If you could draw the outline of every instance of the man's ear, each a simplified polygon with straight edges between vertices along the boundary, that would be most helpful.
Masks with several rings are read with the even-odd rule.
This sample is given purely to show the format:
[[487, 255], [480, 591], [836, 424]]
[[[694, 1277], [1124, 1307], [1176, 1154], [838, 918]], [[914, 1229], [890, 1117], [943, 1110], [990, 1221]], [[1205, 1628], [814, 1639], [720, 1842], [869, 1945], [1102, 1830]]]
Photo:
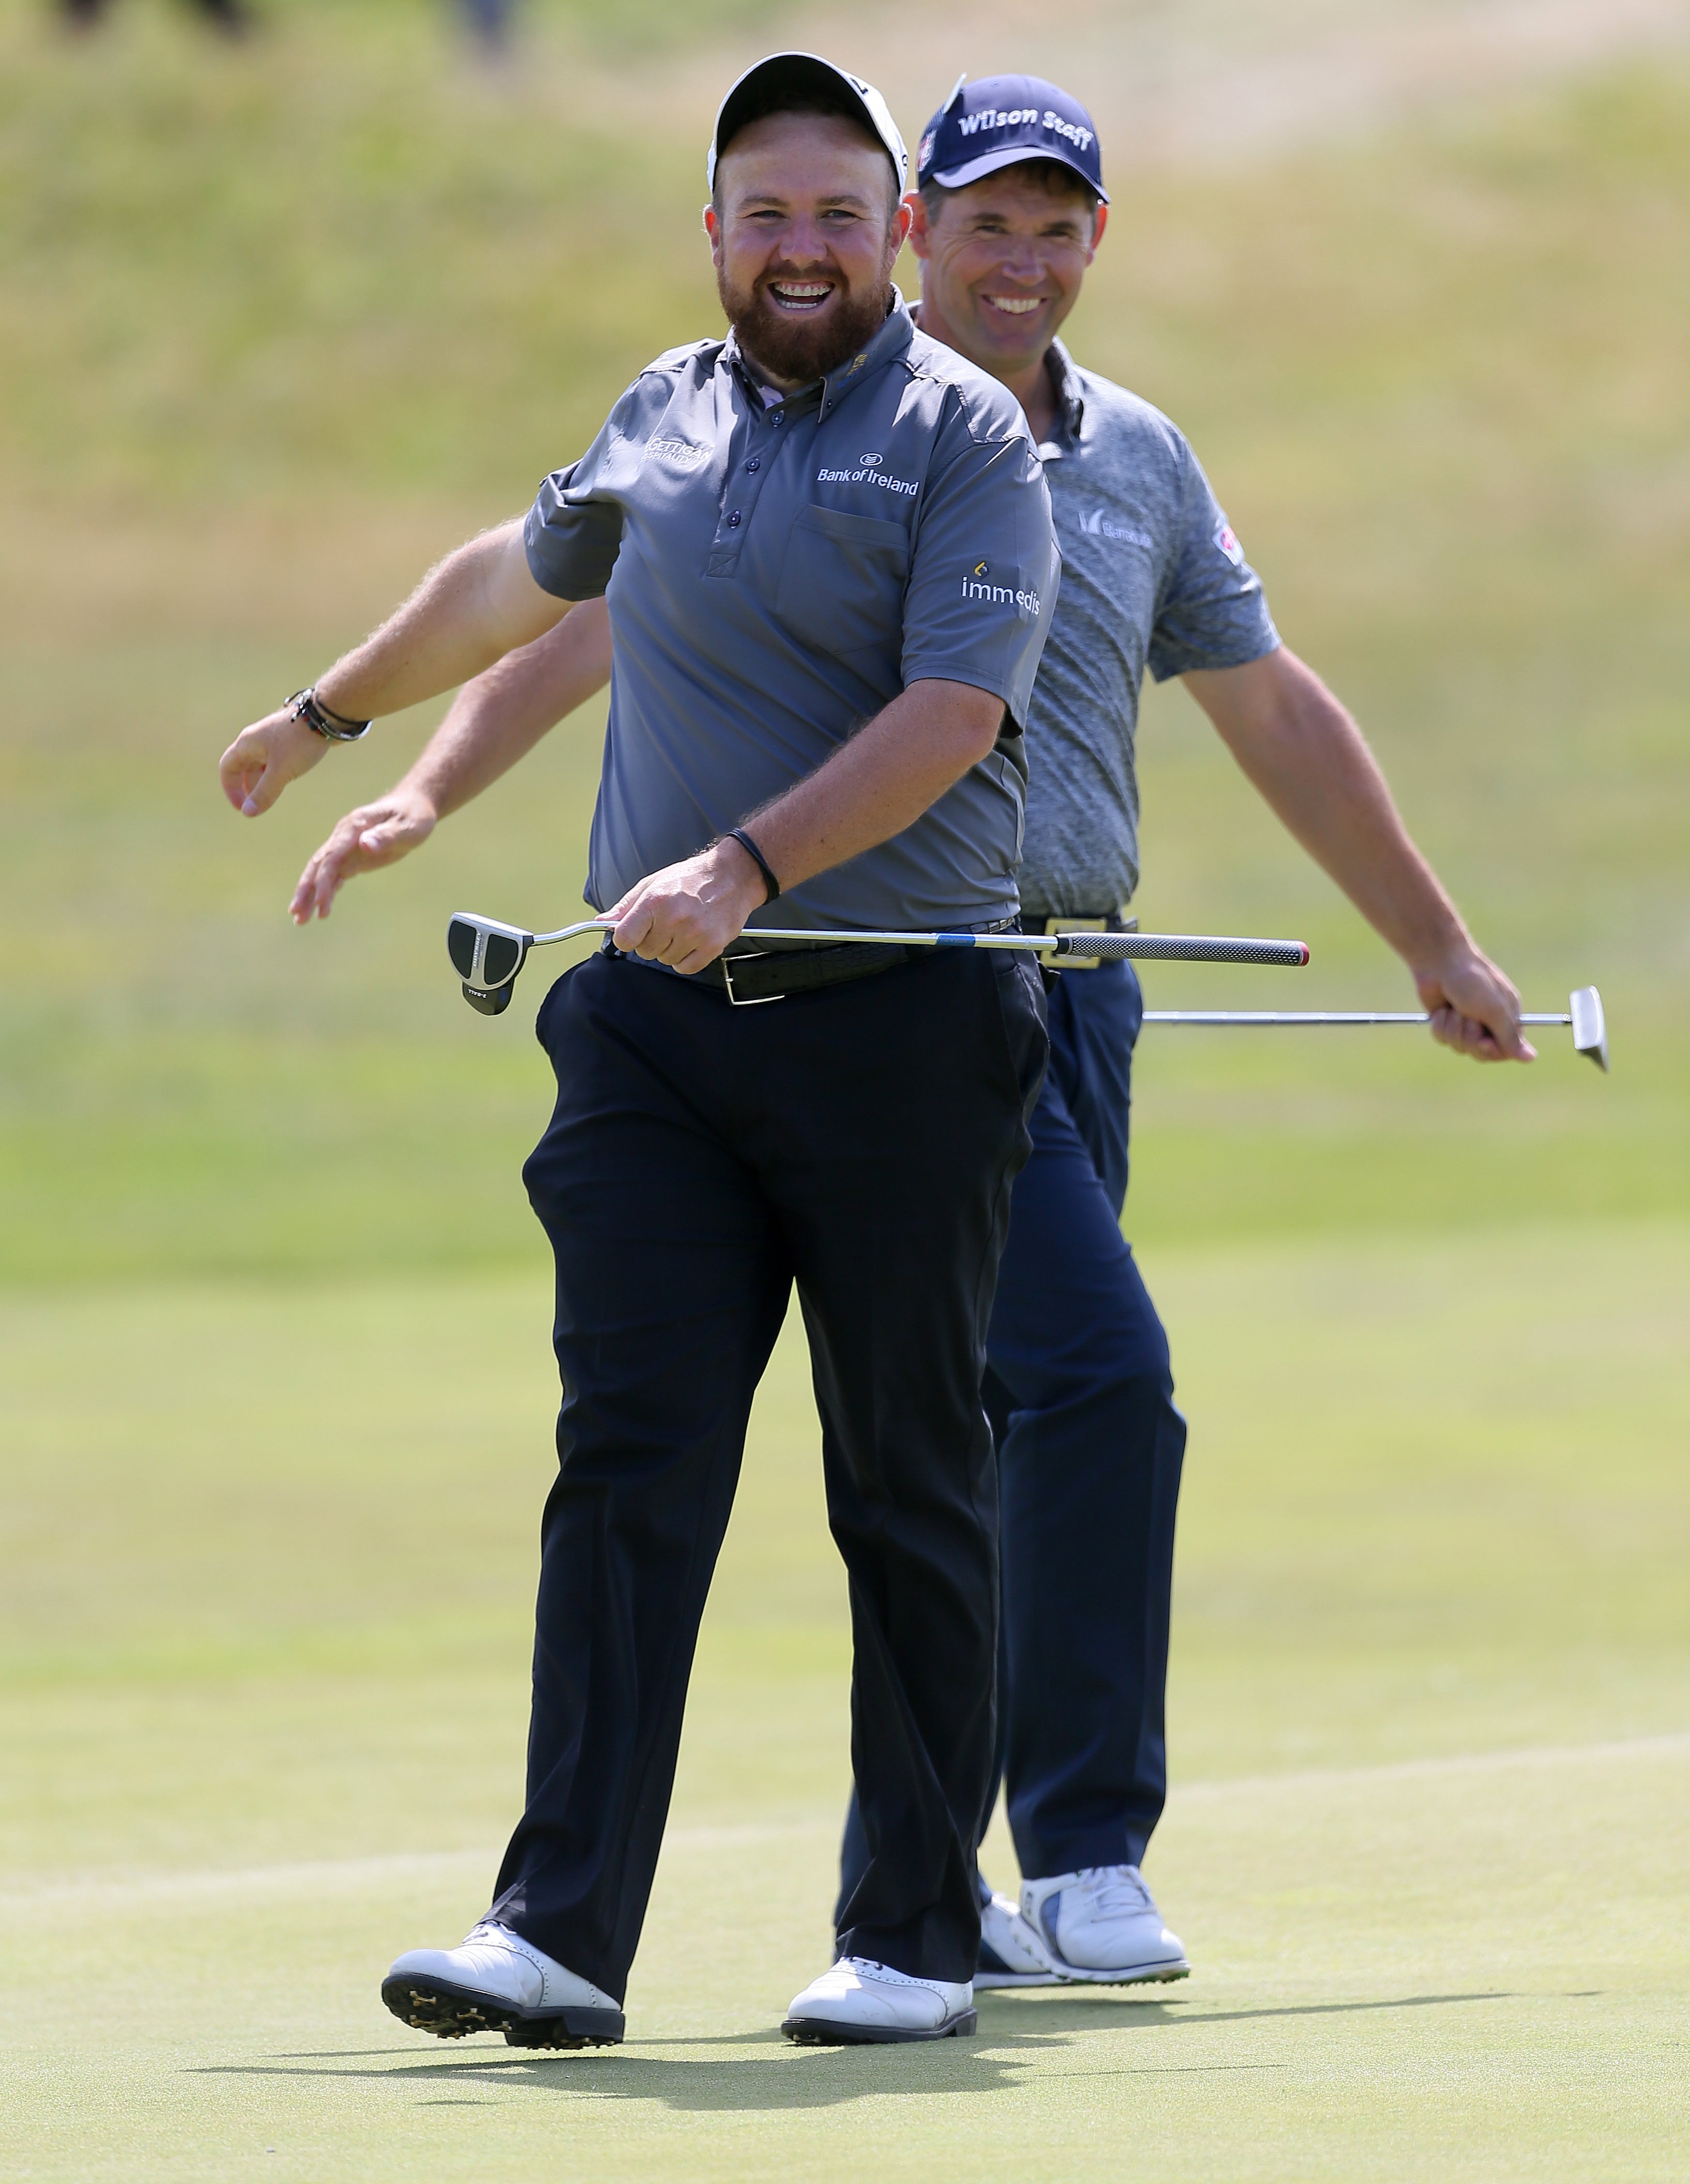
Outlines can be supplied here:
[[1091, 241], [1091, 252], [1094, 254], [1103, 237], [1108, 220], [1109, 208], [1100, 202], [1095, 209], [1093, 232]]
[[706, 204], [703, 211], [703, 224], [710, 242], [713, 263], [720, 267], [722, 250], [722, 231], [720, 216], [713, 202]]
[[926, 203], [919, 191], [912, 191], [904, 197], [901, 208], [907, 222], [907, 238], [913, 253], [918, 259], [926, 259], [931, 254], [931, 230]]

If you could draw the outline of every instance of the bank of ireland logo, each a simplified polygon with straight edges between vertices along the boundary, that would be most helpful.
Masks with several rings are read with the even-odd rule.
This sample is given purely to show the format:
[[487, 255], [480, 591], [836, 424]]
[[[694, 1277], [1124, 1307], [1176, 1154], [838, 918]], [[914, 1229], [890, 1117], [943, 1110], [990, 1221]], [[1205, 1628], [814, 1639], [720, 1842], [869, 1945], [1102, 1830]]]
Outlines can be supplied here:
[[870, 486], [892, 494], [914, 498], [919, 490], [916, 480], [901, 478], [883, 470], [884, 454], [872, 451], [859, 454], [854, 470], [821, 466], [815, 474], [819, 483]]

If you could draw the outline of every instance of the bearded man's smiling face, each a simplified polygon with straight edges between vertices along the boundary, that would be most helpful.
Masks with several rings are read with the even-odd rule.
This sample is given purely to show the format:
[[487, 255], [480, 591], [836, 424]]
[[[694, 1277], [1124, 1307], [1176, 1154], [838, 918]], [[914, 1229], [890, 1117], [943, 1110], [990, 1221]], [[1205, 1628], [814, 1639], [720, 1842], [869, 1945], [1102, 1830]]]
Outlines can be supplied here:
[[820, 378], [869, 343], [887, 316], [892, 269], [909, 223], [887, 153], [865, 130], [842, 115], [779, 113], [751, 123], [735, 135], [717, 164], [716, 200], [705, 212], [722, 308], [745, 353], [776, 384], [791, 389]]

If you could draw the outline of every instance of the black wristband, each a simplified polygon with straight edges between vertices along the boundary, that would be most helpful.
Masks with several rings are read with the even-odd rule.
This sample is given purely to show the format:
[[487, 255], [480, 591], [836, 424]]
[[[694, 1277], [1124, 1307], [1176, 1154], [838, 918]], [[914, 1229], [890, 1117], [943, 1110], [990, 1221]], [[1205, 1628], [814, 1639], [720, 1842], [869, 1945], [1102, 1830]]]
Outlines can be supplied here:
[[358, 722], [339, 716], [317, 698], [314, 686], [296, 692], [287, 702], [287, 710], [294, 720], [302, 720], [321, 738], [331, 742], [354, 742], [364, 738], [373, 723], [370, 721]]
[[765, 902], [773, 903], [781, 894], [780, 883], [756, 844], [746, 830], [737, 827], [728, 831], [723, 838], [732, 838], [749, 855], [759, 870], [766, 887]]

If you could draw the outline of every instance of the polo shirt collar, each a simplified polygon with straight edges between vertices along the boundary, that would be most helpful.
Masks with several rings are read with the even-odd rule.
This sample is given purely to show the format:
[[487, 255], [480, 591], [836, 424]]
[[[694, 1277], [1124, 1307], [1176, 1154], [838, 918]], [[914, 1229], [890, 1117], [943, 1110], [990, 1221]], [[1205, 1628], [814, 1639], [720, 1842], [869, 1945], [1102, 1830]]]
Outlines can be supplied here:
[[[825, 418], [848, 393], [873, 376], [877, 370], [907, 350], [914, 336], [914, 323], [900, 290], [892, 287], [892, 307], [885, 321], [866, 347], [846, 360], [825, 378], [798, 389], [787, 398], [788, 404], [806, 406], [816, 400]], [[761, 410], [763, 382], [752, 368], [731, 328], [725, 343], [724, 357], [744, 390]]]
[[1053, 339], [1044, 361], [1055, 398], [1059, 442], [1076, 446], [1081, 439], [1084, 416], [1084, 401], [1078, 376], [1068, 352], [1059, 339]]
[[825, 418], [846, 394], [873, 376], [879, 369], [909, 349], [914, 336], [914, 322], [901, 292], [894, 286], [892, 290], [892, 307], [881, 327], [866, 347], [837, 367], [823, 382], [822, 415]]

